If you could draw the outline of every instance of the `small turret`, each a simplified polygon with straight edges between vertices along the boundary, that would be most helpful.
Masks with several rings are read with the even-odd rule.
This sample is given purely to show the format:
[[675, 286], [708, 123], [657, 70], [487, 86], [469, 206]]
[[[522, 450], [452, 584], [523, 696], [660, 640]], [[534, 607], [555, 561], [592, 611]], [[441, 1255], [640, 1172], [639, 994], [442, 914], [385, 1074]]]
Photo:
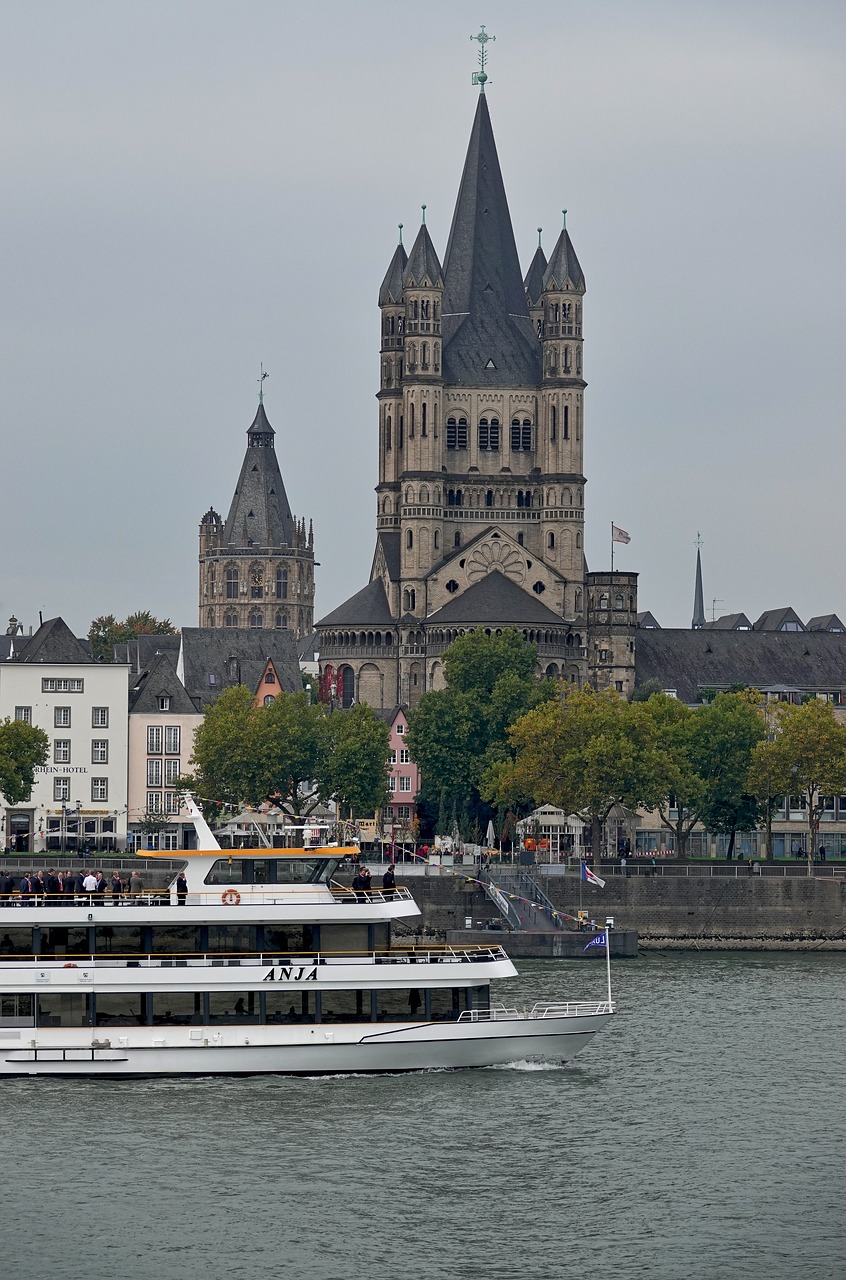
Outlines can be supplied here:
[[524, 281], [524, 285], [529, 313], [539, 339], [542, 334], [543, 308], [542, 296], [543, 290], [543, 278], [548, 265], [541, 243], [542, 228], [538, 227], [538, 245]]
[[422, 223], [403, 274], [403, 294], [405, 305], [405, 377], [439, 376], [441, 361], [441, 313], [444, 285], [442, 268], [425, 224], [425, 204]]
[[584, 276], [566, 228], [566, 209], [564, 215], [565, 224], [559, 236], [543, 277], [543, 306], [544, 380], [582, 379], [582, 301], [586, 288]]

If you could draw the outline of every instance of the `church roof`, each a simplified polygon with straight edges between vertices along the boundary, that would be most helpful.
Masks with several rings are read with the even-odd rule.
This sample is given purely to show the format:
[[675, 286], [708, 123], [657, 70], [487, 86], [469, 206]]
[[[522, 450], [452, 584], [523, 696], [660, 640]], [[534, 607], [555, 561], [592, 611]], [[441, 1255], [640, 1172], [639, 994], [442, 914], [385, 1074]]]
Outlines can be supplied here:
[[802, 633], [773, 631], [723, 630], [638, 630], [636, 643], [636, 684], [656, 678], [665, 689], [674, 689], [681, 700], [692, 705], [701, 700], [701, 689], [730, 689], [738, 686], [762, 689], [795, 689], [810, 692], [846, 689], [846, 636], [824, 632]]
[[224, 529], [223, 546], [236, 548], [293, 546], [294, 540], [294, 522], [273, 444], [273, 430], [267, 418], [264, 406], [260, 402], [255, 418], [248, 431], [248, 446]]
[[159, 698], [164, 695], [170, 698], [169, 714], [197, 714], [197, 708], [189, 696], [178, 676], [170, 655], [160, 652], [153, 660], [152, 665], [135, 677], [131, 685], [129, 697], [129, 713], [159, 714]]
[[381, 546], [389, 577], [394, 582], [399, 581], [401, 576], [401, 564], [400, 531], [379, 531], [377, 538], [377, 549]]
[[573, 290], [579, 292], [585, 292], [585, 278], [579, 263], [568, 232], [565, 227], [561, 232], [551, 255], [543, 279], [544, 289]]
[[443, 366], [445, 381], [455, 385], [497, 386], [529, 384], [540, 382], [540, 347], [532, 328], [509, 211], [485, 94], [480, 94], [455, 208], [444, 263], [443, 337]]
[[539, 243], [534, 255], [524, 282], [525, 291], [530, 304], [537, 304], [543, 290], [543, 279], [547, 264], [547, 260], [542, 248]]
[[419, 230], [403, 273], [403, 287], [418, 285], [426, 282], [433, 287], [441, 287], [443, 283], [443, 272], [427, 228], [424, 222]]
[[392, 627], [394, 623], [381, 578], [377, 578], [319, 621], [318, 626], [373, 626]]
[[494, 570], [466, 590], [449, 601], [426, 619], [426, 625], [461, 624], [480, 625], [490, 623], [502, 625], [516, 625], [529, 624], [561, 627], [565, 625], [560, 616], [498, 571]]
[[403, 273], [408, 260], [406, 252], [401, 242], [395, 250], [379, 292], [378, 303], [379, 307], [393, 303], [397, 304], [401, 301], [403, 286]]
[[17, 648], [12, 661], [20, 663], [45, 663], [60, 664], [93, 663], [93, 657], [84, 643], [75, 637], [62, 618], [59, 617], [45, 621], [21, 648]]

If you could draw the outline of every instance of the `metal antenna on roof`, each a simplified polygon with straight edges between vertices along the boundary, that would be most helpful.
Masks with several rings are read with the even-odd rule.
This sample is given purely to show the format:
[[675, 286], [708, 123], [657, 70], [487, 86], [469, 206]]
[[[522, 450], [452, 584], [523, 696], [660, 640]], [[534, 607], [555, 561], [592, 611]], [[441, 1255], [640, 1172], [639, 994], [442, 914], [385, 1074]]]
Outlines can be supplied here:
[[538, 242], [538, 247], [541, 247], [542, 227], [538, 227], [537, 230], [539, 239]]
[[259, 385], [259, 404], [263, 405], [263, 381], [270, 375], [263, 369], [263, 362], [260, 366], [260, 378], [258, 379]]
[[496, 37], [488, 34], [484, 25], [480, 25], [480, 32], [476, 35], [471, 35], [470, 39], [479, 42], [479, 71], [474, 73], [472, 77], [472, 84], [480, 86], [480, 92], [484, 95], [485, 85], [489, 82], [486, 72], [487, 55], [486, 44], [490, 41], [495, 41]]
[[427, 208], [426, 204], [421, 204], [422, 214], [422, 225], [425, 225], [426, 219], [426, 208]]
[[562, 210], [563, 223], [562, 224], [562, 229], [566, 230], [566, 222], [567, 210], [566, 208]]
[[399, 244], [402, 245], [402, 241], [403, 223], [398, 224], [399, 234]]

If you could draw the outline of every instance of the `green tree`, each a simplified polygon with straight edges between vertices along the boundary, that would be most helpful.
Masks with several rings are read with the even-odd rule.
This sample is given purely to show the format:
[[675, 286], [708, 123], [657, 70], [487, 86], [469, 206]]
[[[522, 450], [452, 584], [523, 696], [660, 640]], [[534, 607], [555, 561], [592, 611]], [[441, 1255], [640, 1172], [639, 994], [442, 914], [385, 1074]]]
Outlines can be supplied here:
[[89, 628], [88, 637], [95, 660], [102, 662], [112, 662], [115, 645], [125, 643], [142, 635], [172, 635], [177, 633], [169, 619], [158, 619], [148, 611], [142, 610], [129, 615], [124, 621], [118, 621], [113, 614], [104, 615], [94, 619]]
[[613, 691], [602, 691], [569, 689], [561, 700], [542, 704], [524, 715], [511, 728], [508, 735], [515, 754], [513, 761], [496, 763], [488, 772], [484, 793], [507, 805], [514, 795], [529, 794], [536, 804], [549, 803], [578, 816], [590, 826], [593, 862], [600, 863], [603, 827], [613, 807], [619, 803], [634, 809], [653, 793], [656, 764], [650, 721], [639, 714], [640, 708], [630, 704]]
[[360, 702], [344, 712], [335, 712], [328, 717], [328, 750], [325, 756], [325, 771], [321, 790], [330, 792], [342, 806], [361, 818], [384, 806], [387, 796], [389, 728], [370, 706]]
[[789, 792], [792, 780], [790, 769], [781, 743], [776, 737], [766, 737], [753, 748], [746, 784], [748, 790], [757, 800], [759, 811], [759, 820], [764, 823], [766, 848], [765, 858], [769, 861], [773, 860], [772, 819], [783, 797]]
[[790, 782], [784, 791], [804, 796], [808, 821], [808, 876], [812, 875], [821, 817], [826, 797], [841, 794], [846, 790], [846, 727], [836, 719], [832, 703], [819, 699], [812, 699], [800, 705], [786, 705], [780, 714], [775, 742], [783, 768], [782, 777]]
[[7, 718], [0, 722], [0, 790], [8, 805], [17, 805], [29, 799], [34, 783], [35, 768], [46, 764], [49, 751], [49, 738], [43, 730], [24, 721]]

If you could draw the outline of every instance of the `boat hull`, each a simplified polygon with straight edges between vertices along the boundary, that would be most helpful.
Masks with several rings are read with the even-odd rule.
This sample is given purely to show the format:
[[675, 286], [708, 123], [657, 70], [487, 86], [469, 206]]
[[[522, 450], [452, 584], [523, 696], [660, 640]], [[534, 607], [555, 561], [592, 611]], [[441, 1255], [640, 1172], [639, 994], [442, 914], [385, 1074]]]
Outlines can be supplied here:
[[473, 1023], [429, 1023], [382, 1026], [355, 1024], [323, 1024], [293, 1028], [249, 1027], [241, 1034], [212, 1032], [210, 1028], [192, 1028], [193, 1033], [202, 1032], [202, 1038], [189, 1041], [183, 1028], [167, 1028], [167, 1034], [142, 1043], [137, 1033], [107, 1041], [39, 1035], [35, 1049], [23, 1033], [17, 1046], [7, 1041], [0, 1049], [0, 1076], [152, 1077], [181, 1075], [330, 1074], [394, 1072], [489, 1067], [538, 1057], [567, 1063], [580, 1052], [613, 1013], [580, 1016], [513, 1019]]

